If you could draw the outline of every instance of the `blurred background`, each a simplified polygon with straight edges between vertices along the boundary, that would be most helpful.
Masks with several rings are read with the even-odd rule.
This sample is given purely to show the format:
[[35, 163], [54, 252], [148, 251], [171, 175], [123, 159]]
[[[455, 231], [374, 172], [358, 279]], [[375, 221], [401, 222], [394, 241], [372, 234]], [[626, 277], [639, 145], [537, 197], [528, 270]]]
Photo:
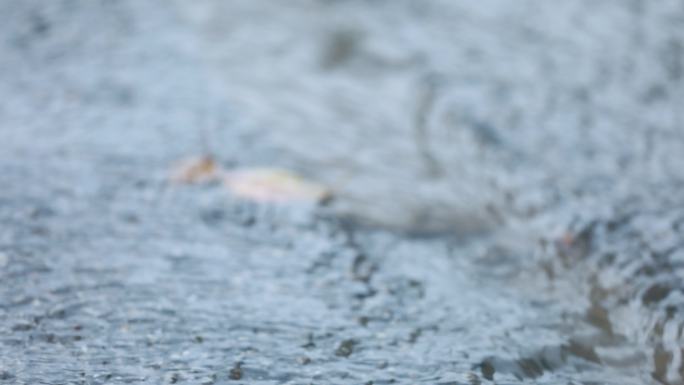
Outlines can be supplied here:
[[[438, 383], [536, 380], [540, 383], [682, 383], [681, 315], [684, 268], [684, 130], [684, 1], [569, 1], [335, 0], [68, 1], [4, 1], [0, 3], [0, 254], [0, 381], [24, 383], [86, 377], [90, 383], [153, 381], [218, 383], [242, 379], [267, 383]], [[294, 182], [320, 185], [333, 197], [323, 205], [254, 203], [234, 195], [217, 174], [267, 167], [288, 170]], [[180, 184], [168, 179], [179, 161], [198, 157], [212, 159], [206, 183]]]
[[[209, 2], [190, 6], [183, 13], [202, 38], [202, 54], [224, 80], [225, 95], [250, 129], [254, 157], [261, 162], [267, 153], [336, 187], [349, 202], [351, 212], [382, 223], [441, 230], [461, 225], [460, 216], [472, 224], [487, 206], [526, 212], [543, 209], [574, 190], [614, 188], [617, 181], [633, 177], [640, 183], [681, 178], [682, 62], [682, 3], [677, 1], [651, 6], [643, 2], [606, 2], [597, 7], [580, 1], [560, 5], [537, 1], [484, 1], [475, 5], [449, 1], [424, 3], [381, 1], [307, 1], [266, 6], [252, 2]], [[519, 190], [532, 190], [542, 196], [526, 197]]]

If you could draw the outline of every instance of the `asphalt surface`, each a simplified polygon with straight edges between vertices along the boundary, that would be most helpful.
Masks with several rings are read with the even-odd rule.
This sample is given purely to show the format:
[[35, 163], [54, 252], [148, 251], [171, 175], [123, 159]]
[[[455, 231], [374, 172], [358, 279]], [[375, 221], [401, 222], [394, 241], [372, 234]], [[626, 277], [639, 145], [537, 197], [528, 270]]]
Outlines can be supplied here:
[[[680, 2], [568, 1], [561, 5], [540, 1], [424, 2], [370, 0], [269, 2], [265, 1], [0, 1], [0, 223], [0, 383], [37, 384], [203, 383], [307, 384], [312, 383], [682, 384], [682, 278], [684, 274], [684, 134], [681, 129], [684, 67], [684, 5]], [[210, 152], [225, 169], [273, 166], [292, 170], [330, 187], [336, 198], [325, 205], [256, 203], [237, 198], [220, 183], [185, 185], [168, 180], [176, 161]]]

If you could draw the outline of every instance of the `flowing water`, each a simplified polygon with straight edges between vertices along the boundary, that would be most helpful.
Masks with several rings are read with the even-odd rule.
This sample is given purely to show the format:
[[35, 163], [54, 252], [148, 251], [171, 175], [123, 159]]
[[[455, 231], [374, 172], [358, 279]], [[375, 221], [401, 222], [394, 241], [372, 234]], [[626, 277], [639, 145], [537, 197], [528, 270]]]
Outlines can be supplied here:
[[[684, 4], [680, 1], [568, 1], [558, 5], [542, 1], [299, 0], [286, 2], [258, 0], [38, 2], [0, 1], [0, 140], [0, 383], [202, 383], [257, 383], [617, 384], [682, 383], [681, 313], [684, 248], [682, 90], [684, 67]], [[271, 206], [239, 201], [218, 184], [181, 186], [168, 183], [168, 169], [177, 159], [210, 151], [225, 167], [276, 166], [292, 169], [332, 187], [337, 198], [325, 206]]]

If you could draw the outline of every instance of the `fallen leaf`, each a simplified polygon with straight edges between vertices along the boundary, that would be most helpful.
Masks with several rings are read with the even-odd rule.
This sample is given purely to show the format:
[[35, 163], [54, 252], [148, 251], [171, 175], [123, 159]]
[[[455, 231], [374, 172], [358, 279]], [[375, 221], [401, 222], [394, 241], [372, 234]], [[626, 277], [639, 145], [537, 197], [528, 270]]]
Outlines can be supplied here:
[[172, 171], [171, 178], [172, 181], [182, 183], [198, 183], [211, 181], [217, 179], [220, 173], [220, 169], [214, 159], [208, 156], [202, 156], [183, 160], [174, 167]]
[[306, 180], [299, 176], [287, 170], [271, 168], [257, 168], [253, 169], [237, 170], [225, 174], [224, 181], [227, 188], [236, 196], [256, 201], [281, 203], [290, 202], [321, 202], [331, 197], [331, 193], [328, 188], [320, 184]]

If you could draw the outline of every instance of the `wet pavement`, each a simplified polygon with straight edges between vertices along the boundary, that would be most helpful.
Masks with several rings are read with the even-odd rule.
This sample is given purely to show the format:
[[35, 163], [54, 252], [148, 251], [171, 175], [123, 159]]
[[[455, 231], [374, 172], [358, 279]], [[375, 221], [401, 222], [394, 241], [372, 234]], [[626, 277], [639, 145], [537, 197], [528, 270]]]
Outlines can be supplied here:
[[[540, 1], [424, 2], [370, 0], [269, 2], [263, 1], [62, 1], [0, 2], [0, 137], [0, 383], [38, 384], [241, 383], [615, 384], [682, 383], [682, 291], [684, 236], [684, 134], [681, 130], [684, 63], [684, 3], [607, 0], [599, 5], [579, 0], [558, 5]], [[331, 186], [337, 198], [325, 205], [267, 205], [239, 200], [218, 183], [180, 185], [169, 182], [169, 170], [177, 160], [210, 151], [225, 168], [278, 165]]]

